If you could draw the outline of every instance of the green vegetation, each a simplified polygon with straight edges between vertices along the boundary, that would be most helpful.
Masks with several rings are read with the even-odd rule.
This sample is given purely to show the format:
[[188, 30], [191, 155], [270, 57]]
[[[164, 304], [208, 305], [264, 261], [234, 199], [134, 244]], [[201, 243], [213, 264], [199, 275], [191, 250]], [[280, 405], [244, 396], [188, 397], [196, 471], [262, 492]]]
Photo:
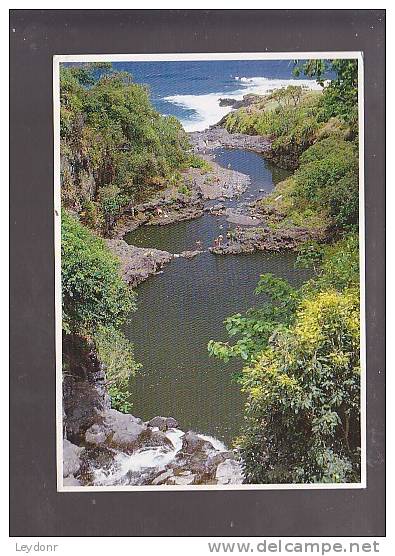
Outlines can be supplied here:
[[[305, 91], [302, 87], [291, 86], [274, 92], [265, 97], [262, 102], [230, 113], [225, 120], [225, 127], [230, 132], [239, 132], [248, 134], [269, 136], [273, 141], [272, 145], [271, 156], [276, 163], [283, 167], [293, 169], [297, 166], [300, 154], [313, 143], [322, 122], [321, 115], [321, 109], [322, 95], [318, 92]], [[294, 89], [298, 89], [298, 95], [295, 94]]]
[[126, 411], [130, 406], [126, 394], [129, 378], [134, 375], [138, 367], [134, 360], [132, 346], [119, 330], [135, 307], [135, 295], [121, 278], [119, 272], [119, 262], [108, 249], [103, 239], [95, 235], [66, 211], [62, 211], [62, 273], [63, 329], [67, 342], [73, 337], [82, 337], [93, 341], [100, 361], [105, 365], [113, 407]]
[[128, 392], [128, 382], [139, 366], [134, 359], [132, 346], [122, 333], [121, 328], [130, 314], [135, 309], [134, 294], [120, 277], [119, 262], [111, 253], [100, 235], [108, 235], [125, 206], [136, 203], [155, 193], [158, 189], [168, 186], [180, 194], [190, 195], [191, 191], [184, 181], [182, 171], [189, 167], [200, 168], [203, 174], [210, 169], [209, 163], [190, 153], [186, 134], [176, 118], [162, 116], [152, 108], [147, 87], [132, 82], [131, 74], [113, 71], [110, 63], [60, 66], [60, 121], [62, 220], [62, 268], [63, 324], [65, 339], [83, 338], [94, 344], [98, 358], [104, 364], [113, 407], [126, 412], [131, 408]]
[[99, 325], [120, 327], [125, 321], [128, 315], [135, 307], [133, 293], [119, 276], [119, 262], [111, 253], [106, 246], [103, 239], [96, 236], [65, 211], [62, 211], [62, 283], [63, 305], [63, 328], [68, 333], [89, 333]]
[[329, 74], [334, 74], [325, 90], [325, 94], [323, 97], [322, 107], [326, 120], [333, 116], [339, 117], [341, 121], [347, 122], [350, 125], [353, 132], [357, 133], [358, 129], [358, 61], [350, 59], [328, 60], [320, 60], [312, 59], [303, 64], [296, 65], [294, 72], [297, 77], [302, 73], [311, 77], [316, 77], [321, 86], [325, 84], [325, 77]]
[[[242, 369], [235, 377], [248, 399], [245, 409], [245, 429], [236, 443], [240, 449], [247, 483], [279, 483], [354, 482], [360, 479], [360, 339], [359, 302], [358, 196], [357, 62], [352, 60], [330, 61], [315, 60], [295, 67], [295, 72], [317, 77], [324, 90], [315, 93], [294, 85], [274, 92], [246, 107], [230, 113], [223, 124], [231, 132], [268, 135], [272, 140], [271, 156], [277, 164], [295, 171], [258, 205], [270, 227], [301, 227], [325, 233], [325, 245], [312, 240], [300, 246], [296, 265], [313, 268], [316, 275], [299, 289], [268, 273], [261, 276], [255, 292], [264, 302], [244, 313], [228, 317], [225, 322], [229, 342], [209, 342], [209, 353], [227, 362], [231, 358], [240, 358]], [[61, 67], [61, 108], [62, 254], [63, 333], [68, 342], [73, 338], [84, 338], [94, 345], [98, 358], [105, 366], [113, 407], [130, 412], [129, 380], [138, 370], [131, 345], [121, 330], [135, 306], [135, 295], [121, 279], [118, 262], [100, 236], [108, 234], [125, 206], [138, 202], [166, 185], [172, 187], [174, 194], [190, 195], [190, 189], [182, 174], [186, 167], [196, 168], [203, 174], [210, 170], [210, 164], [190, 153], [186, 135], [175, 118], [161, 116], [152, 108], [146, 87], [133, 83], [129, 74], [113, 72], [109, 64]], [[329, 84], [324, 81], [328, 71], [331, 78]]]
[[[294, 70], [298, 75], [302, 70], [311, 76], [315, 75], [323, 87], [323, 92], [312, 92], [296, 86], [291, 86], [273, 92], [251, 106], [234, 111], [227, 116], [224, 124], [228, 131], [267, 135], [272, 139], [272, 147], [268, 156], [280, 165], [296, 170], [293, 175], [277, 185], [274, 191], [258, 203], [258, 208], [262, 210], [269, 226], [273, 228], [301, 227], [324, 232], [332, 228], [342, 232], [356, 230], [358, 225], [359, 198], [358, 149], [357, 60], [316, 61], [312, 60]], [[328, 83], [324, 79], [326, 70], [335, 75]]]
[[140, 366], [134, 359], [133, 349], [131, 344], [120, 331], [113, 327], [98, 326], [94, 338], [97, 354], [100, 361], [105, 365], [108, 390], [112, 403], [112, 407], [117, 409], [126, 413], [130, 411], [132, 406], [128, 389], [130, 377], [135, 375]]
[[235, 315], [227, 319], [226, 328], [234, 343], [209, 342], [209, 352], [227, 361], [231, 357], [240, 357], [245, 365], [242, 372], [236, 377], [248, 398], [245, 411], [246, 423], [244, 433], [237, 441], [242, 456], [247, 481], [253, 483], [355, 482], [359, 480], [360, 466], [359, 462], [360, 452], [359, 388], [360, 382], [359, 351], [359, 299], [358, 244], [356, 235], [350, 235], [332, 246], [317, 246], [318, 253], [311, 249], [309, 258], [303, 253], [302, 262], [322, 260], [319, 275], [296, 290], [285, 281], [266, 274], [261, 277], [256, 293], [266, 295], [267, 300], [261, 307], [249, 310], [246, 315]]
[[298, 226], [308, 228], [323, 229], [333, 226], [340, 230], [352, 230], [357, 228], [358, 222], [359, 200], [358, 177], [358, 148], [356, 143], [331, 136], [318, 141], [303, 152], [300, 158], [300, 165], [294, 174], [276, 187], [275, 191], [260, 202], [259, 206], [268, 216], [268, 223], [273, 227], [283, 227]]
[[112, 71], [110, 64], [87, 64], [83, 66], [61, 67], [60, 75], [61, 123], [61, 177], [63, 206], [81, 214], [82, 221], [88, 226], [108, 234], [123, 206], [135, 203], [169, 183], [190, 165], [206, 169], [208, 164], [195, 155], [190, 154], [186, 135], [177, 119], [173, 117], [164, 117], [152, 108], [147, 87], [133, 82], [130, 74]]
[[326, 238], [334, 243], [327, 245], [311, 241], [300, 246], [296, 265], [315, 269], [315, 277], [297, 289], [271, 275], [261, 275], [256, 294], [265, 294], [265, 302], [260, 306], [227, 318], [225, 325], [232, 342], [209, 342], [209, 353], [227, 361], [233, 356], [243, 360], [244, 368], [236, 377], [248, 399], [245, 410], [246, 423], [242, 436], [235, 441], [240, 449], [247, 483], [266, 483], [358, 482], [360, 478], [360, 335], [359, 300], [358, 195], [357, 62], [352, 60], [336, 61], [311, 61], [295, 70], [313, 76], [323, 85], [326, 71], [335, 75], [319, 95], [288, 89], [277, 91], [251, 107], [236, 111], [227, 117], [225, 125], [229, 131], [269, 135], [273, 140], [273, 157], [284, 165], [295, 169], [294, 174], [278, 185], [273, 193], [262, 200], [258, 206], [272, 228], [296, 226], [326, 231]]

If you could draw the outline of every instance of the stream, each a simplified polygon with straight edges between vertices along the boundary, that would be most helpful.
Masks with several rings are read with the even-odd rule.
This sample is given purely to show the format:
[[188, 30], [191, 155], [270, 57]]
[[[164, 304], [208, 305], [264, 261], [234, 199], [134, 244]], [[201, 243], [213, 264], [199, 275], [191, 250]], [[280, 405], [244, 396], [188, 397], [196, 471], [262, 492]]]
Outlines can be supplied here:
[[[159, 415], [175, 417], [183, 430], [192, 430], [218, 438], [230, 446], [234, 438], [240, 434], [243, 423], [243, 406], [245, 401], [239, 387], [232, 379], [232, 374], [243, 366], [241, 361], [231, 361], [226, 364], [208, 355], [207, 346], [209, 340], [228, 340], [223, 322], [226, 317], [262, 303], [265, 299], [264, 295], [255, 296], [254, 290], [260, 275], [268, 272], [288, 280], [296, 286], [311, 277], [311, 271], [294, 269], [295, 255], [287, 252], [283, 253], [257, 252], [250, 254], [216, 256], [207, 250], [192, 259], [176, 258], [163, 268], [163, 272], [138, 285], [137, 311], [133, 314], [125, 333], [135, 346], [135, 357], [143, 367], [132, 383], [133, 413], [147, 419]], [[213, 239], [236, 225], [226, 221], [226, 216], [215, 216], [206, 212], [202, 217], [165, 226], [142, 226], [125, 236], [126, 242], [141, 247], [151, 247], [175, 253], [196, 249], [196, 241], [200, 241], [205, 250], [213, 244]], [[290, 174], [274, 166], [258, 154], [243, 150], [215, 149], [215, 161], [220, 165], [249, 175], [252, 182], [240, 198], [207, 203], [215, 204], [221, 202], [227, 207], [242, 210], [243, 205], [270, 192], [277, 183]]]

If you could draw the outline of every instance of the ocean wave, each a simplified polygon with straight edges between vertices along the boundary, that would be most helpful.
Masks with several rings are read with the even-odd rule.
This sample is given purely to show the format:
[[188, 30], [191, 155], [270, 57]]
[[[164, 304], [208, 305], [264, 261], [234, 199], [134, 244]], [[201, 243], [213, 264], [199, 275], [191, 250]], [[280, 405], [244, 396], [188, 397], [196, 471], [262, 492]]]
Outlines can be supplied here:
[[238, 82], [239, 88], [232, 92], [221, 92], [196, 95], [176, 95], [164, 97], [164, 100], [185, 109], [192, 111], [192, 115], [188, 118], [180, 118], [181, 123], [186, 131], [201, 131], [215, 124], [228, 113], [232, 111], [232, 108], [228, 106], [219, 106], [219, 98], [230, 98], [236, 100], [241, 100], [244, 95], [252, 93], [259, 94], [265, 94], [272, 90], [278, 89], [290, 85], [303, 85], [312, 90], [321, 90], [322, 88], [316, 81], [305, 79], [273, 79], [262, 77], [249, 77], [237, 76], [233, 79]]

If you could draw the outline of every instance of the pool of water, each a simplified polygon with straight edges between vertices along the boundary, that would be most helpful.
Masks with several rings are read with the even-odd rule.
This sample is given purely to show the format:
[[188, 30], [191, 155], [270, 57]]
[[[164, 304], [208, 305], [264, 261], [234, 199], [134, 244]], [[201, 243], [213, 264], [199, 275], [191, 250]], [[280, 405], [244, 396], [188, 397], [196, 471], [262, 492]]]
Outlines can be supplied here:
[[[218, 237], [219, 234], [225, 235], [227, 230], [234, 226], [226, 221], [226, 217], [215, 217], [206, 212], [204, 215], [196, 219], [163, 226], [141, 226], [124, 237], [127, 242], [139, 247], [153, 247], [173, 253], [180, 253], [187, 250], [193, 250], [210, 247], [213, 243], [214, 238]], [[201, 242], [201, 247], [196, 244], [197, 240]]]
[[253, 200], [271, 191], [273, 187], [290, 175], [289, 171], [276, 167], [259, 154], [254, 152], [244, 150], [219, 148], [212, 151], [216, 162], [223, 167], [232, 169], [250, 176], [251, 182], [245, 193], [241, 194], [240, 201], [246, 201]]
[[306, 271], [294, 270], [294, 255], [258, 253], [234, 256], [216, 256], [206, 252], [193, 259], [176, 259], [166, 266], [162, 274], [150, 278], [138, 287], [138, 310], [134, 313], [126, 330], [126, 336], [134, 343], [136, 359], [144, 365], [139, 375], [134, 379], [132, 387], [133, 412], [146, 420], [156, 415], [175, 416], [183, 430], [191, 429], [198, 432], [212, 435], [229, 443], [239, 434], [243, 419], [243, 399], [238, 385], [232, 382], [232, 374], [241, 368], [241, 362], [235, 361], [226, 364], [208, 355], [207, 346], [210, 339], [227, 340], [222, 321], [228, 316], [264, 302], [265, 296], [253, 294], [260, 274], [267, 272], [290, 279], [294, 284], [301, 284], [309, 275]]
[[[243, 422], [243, 410], [244, 400], [239, 386], [232, 381], [232, 375], [242, 367], [242, 363], [236, 360], [226, 364], [208, 355], [207, 346], [210, 339], [227, 340], [223, 324], [225, 317], [265, 302], [265, 295], [255, 296], [254, 290], [260, 275], [268, 272], [287, 279], [296, 286], [310, 277], [309, 271], [294, 269], [295, 256], [290, 253], [265, 253], [219, 256], [206, 251], [192, 259], [176, 258], [165, 266], [162, 273], [152, 277], [138, 286], [138, 309], [132, 316], [126, 331], [127, 337], [134, 343], [136, 360], [143, 364], [142, 370], [131, 385], [134, 413], [146, 419], [159, 415], [175, 417], [184, 431], [190, 429], [222, 439], [229, 445], [240, 432]], [[174, 253], [195, 249], [197, 240], [201, 241], [204, 249], [212, 245], [214, 238], [235, 225], [227, 223], [225, 217], [216, 217], [206, 213], [201, 218], [164, 226], [142, 226], [125, 237], [128, 242], [137, 246], [154, 247]], [[220, 165], [250, 174], [251, 184], [240, 200], [256, 198], [260, 190], [270, 191], [287, 173], [274, 168], [263, 158], [255, 153], [218, 148], [215, 159]]]

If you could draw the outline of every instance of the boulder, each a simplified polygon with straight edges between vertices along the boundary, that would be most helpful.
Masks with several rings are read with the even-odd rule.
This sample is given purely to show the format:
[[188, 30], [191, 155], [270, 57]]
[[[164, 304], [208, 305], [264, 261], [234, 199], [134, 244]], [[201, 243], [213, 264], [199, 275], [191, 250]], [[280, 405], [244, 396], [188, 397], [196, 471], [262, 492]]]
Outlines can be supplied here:
[[110, 409], [100, 415], [100, 419], [85, 432], [85, 443], [93, 445], [102, 445], [106, 444], [111, 447], [128, 452], [134, 451], [135, 444], [140, 434], [146, 430], [146, 426], [142, 423], [142, 420], [131, 415], [122, 413], [114, 409]]
[[166, 420], [166, 428], [169, 429], [174, 428], [178, 428], [179, 426], [179, 425], [176, 419], [172, 417], [167, 417]]
[[228, 459], [223, 462], [219, 464], [216, 471], [215, 478], [218, 484], [222, 485], [231, 484], [241, 484], [244, 478], [241, 466], [236, 460], [232, 459]]
[[108, 436], [107, 432], [102, 425], [94, 424], [86, 431], [85, 436], [85, 440], [88, 444], [99, 445], [104, 444]]
[[232, 107], [237, 102], [236, 99], [226, 98], [220, 98], [219, 101], [219, 106], [222, 107]]
[[141, 432], [137, 440], [137, 444], [139, 449], [152, 448], [160, 447], [166, 452], [174, 449], [173, 444], [163, 431], [157, 430], [153, 430], [149, 428]]
[[63, 477], [68, 477], [77, 474], [80, 469], [82, 461], [81, 460], [81, 456], [84, 451], [84, 448], [76, 446], [66, 439], [63, 439]]
[[213, 445], [208, 441], [201, 438], [195, 433], [190, 431], [184, 435], [183, 439], [182, 450], [181, 450], [183, 454], [192, 454], [199, 451], [208, 451], [214, 449]]
[[167, 417], [157, 416], [148, 421], [148, 426], [153, 428], [157, 428], [161, 431], [165, 431], [172, 428], [178, 428], [178, 424], [177, 420], [172, 417]]
[[165, 481], [174, 476], [172, 468], [167, 470], [161, 473], [155, 478], [152, 480], [151, 484], [154, 485], [159, 485], [164, 483]]
[[166, 418], [161, 416], [157, 416], [148, 421], [148, 426], [153, 428], [157, 428], [161, 431], [165, 431], [167, 429], [166, 422]]
[[195, 480], [195, 476], [192, 472], [188, 471], [187, 471], [180, 473], [181, 474], [171, 476], [166, 482], [166, 484], [171, 485], [188, 485], [193, 484]]
[[63, 486], [81, 486], [82, 484], [79, 480], [72, 476], [70, 476], [63, 479]]

